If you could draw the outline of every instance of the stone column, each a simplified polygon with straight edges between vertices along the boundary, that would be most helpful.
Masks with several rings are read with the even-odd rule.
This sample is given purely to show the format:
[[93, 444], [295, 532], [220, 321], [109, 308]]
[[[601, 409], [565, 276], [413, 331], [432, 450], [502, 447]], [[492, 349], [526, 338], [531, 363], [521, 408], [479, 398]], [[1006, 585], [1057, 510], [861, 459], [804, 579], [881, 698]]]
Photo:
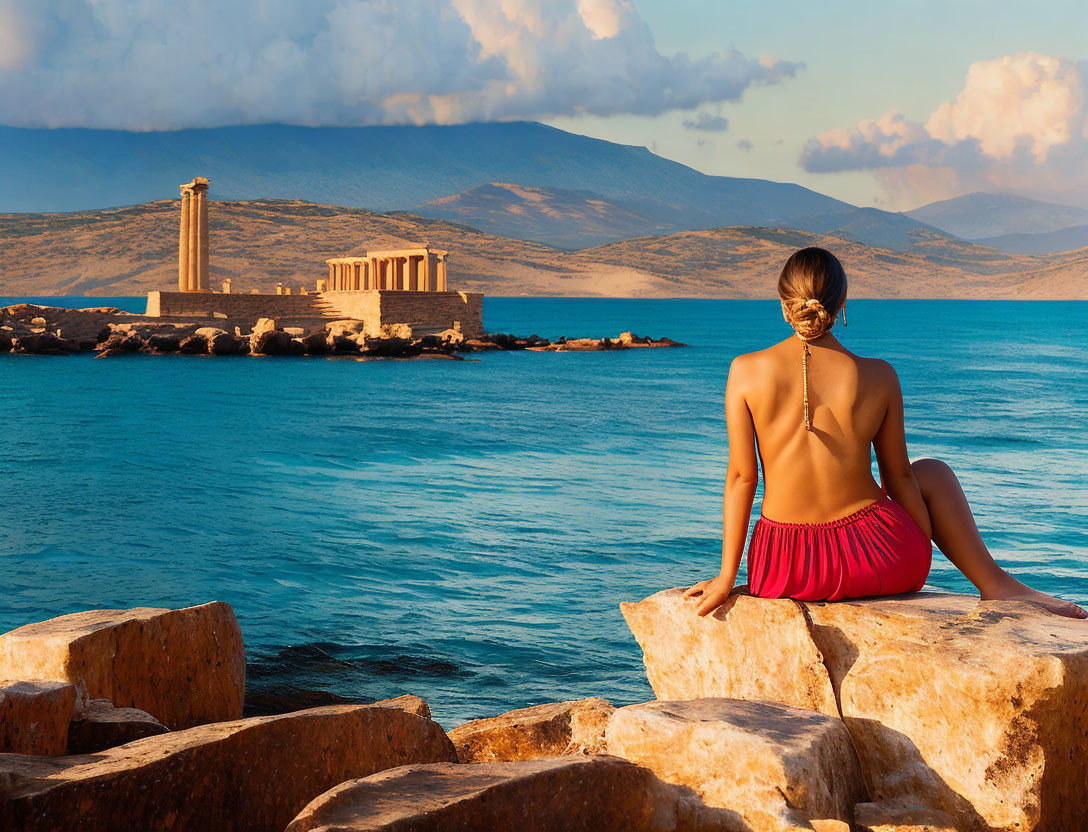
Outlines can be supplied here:
[[330, 262], [327, 264], [329, 269], [329, 273], [328, 280], [326, 287], [327, 290], [331, 290], [331, 288], [334, 284], [334, 264]]
[[447, 255], [439, 255], [437, 266], [437, 284], [436, 291], [447, 292]]
[[190, 291], [188, 279], [189, 266], [188, 261], [190, 228], [189, 224], [191, 191], [188, 185], [180, 185], [181, 206], [179, 249], [178, 284], [178, 292], [186, 292]]
[[428, 252], [422, 257], [422, 290], [429, 291], [433, 289], [432, 282], [433, 269], [432, 262], [434, 255]]
[[199, 239], [200, 259], [198, 271], [198, 278], [197, 291], [204, 292], [210, 291], [209, 259], [208, 201], [207, 196], [208, 186], [206, 181], [201, 188], [198, 184], [199, 210]]

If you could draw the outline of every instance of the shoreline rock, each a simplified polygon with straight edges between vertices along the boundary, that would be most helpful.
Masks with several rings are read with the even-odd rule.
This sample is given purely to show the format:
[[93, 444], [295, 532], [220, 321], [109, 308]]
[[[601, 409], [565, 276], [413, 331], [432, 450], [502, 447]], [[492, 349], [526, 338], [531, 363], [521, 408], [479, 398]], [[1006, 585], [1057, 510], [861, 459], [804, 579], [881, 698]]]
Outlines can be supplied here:
[[161, 320], [110, 308], [78, 310], [24, 304], [0, 308], [0, 352], [66, 355], [82, 351], [96, 351], [99, 358], [138, 354], [167, 354], [233, 356], [327, 356], [390, 358], [460, 357], [464, 354], [502, 350], [511, 351], [584, 352], [686, 346], [667, 338], [655, 339], [624, 332], [615, 338], [559, 338], [553, 342], [535, 335], [524, 337], [503, 333], [486, 334], [479, 338], [466, 339], [461, 330], [451, 329], [436, 333], [415, 333], [408, 324], [384, 325], [380, 331], [368, 331], [365, 321], [350, 319], [324, 321], [322, 328], [307, 332], [301, 327], [279, 327], [274, 319], [259, 318], [246, 335], [240, 325], [231, 333], [232, 320], [216, 320], [211, 327], [206, 319]]
[[895, 597], [816, 604], [736, 595], [711, 615], [699, 619], [678, 588], [660, 592], [640, 602], [620, 606], [643, 651], [648, 678], [658, 697], [693, 699], [712, 696], [773, 701], [841, 717], [857, 751], [870, 801], [881, 806], [905, 806], [950, 817], [962, 829], [1029, 830], [1076, 829], [1088, 811], [1084, 763], [1088, 750], [1088, 622], [1054, 616], [1022, 602], [980, 602], [974, 597], [927, 592]]
[[116, 707], [135, 707], [147, 712], [175, 731], [201, 724], [239, 718], [243, 712], [245, 660], [241, 633], [230, 605], [215, 602], [177, 610], [146, 608], [123, 610], [97, 610], [71, 614], [17, 628], [0, 636], [0, 678], [60, 680], [75, 685], [81, 705], [89, 699], [107, 699]]
[[689, 789], [663, 782], [647, 769], [616, 757], [594, 755], [507, 762], [413, 765], [403, 766], [339, 785], [309, 802], [284, 832], [437, 832], [441, 830], [516, 830], [520, 832], [556, 832], [560, 830], [592, 830], [596, 832], [752, 832], [733, 811], [706, 807]]
[[272, 832], [283, 829], [313, 797], [341, 782], [403, 764], [454, 761], [453, 747], [439, 725], [428, 719], [391, 707], [335, 706], [278, 716], [214, 723], [143, 739], [91, 755], [52, 758], [0, 754], [0, 828], [30, 832], [72, 828], [77, 818], [80, 832], [169, 829], [179, 832]]

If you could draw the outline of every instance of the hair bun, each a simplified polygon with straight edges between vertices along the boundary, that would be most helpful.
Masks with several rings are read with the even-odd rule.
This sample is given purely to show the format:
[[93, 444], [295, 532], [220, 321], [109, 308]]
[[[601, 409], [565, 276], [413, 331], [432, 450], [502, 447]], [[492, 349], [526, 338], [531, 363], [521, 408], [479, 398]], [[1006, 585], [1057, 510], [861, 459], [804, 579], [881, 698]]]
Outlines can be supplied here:
[[806, 339], [815, 339], [829, 331], [833, 322], [831, 317], [821, 302], [817, 298], [797, 299], [787, 306], [790, 317], [790, 322], [797, 334]]

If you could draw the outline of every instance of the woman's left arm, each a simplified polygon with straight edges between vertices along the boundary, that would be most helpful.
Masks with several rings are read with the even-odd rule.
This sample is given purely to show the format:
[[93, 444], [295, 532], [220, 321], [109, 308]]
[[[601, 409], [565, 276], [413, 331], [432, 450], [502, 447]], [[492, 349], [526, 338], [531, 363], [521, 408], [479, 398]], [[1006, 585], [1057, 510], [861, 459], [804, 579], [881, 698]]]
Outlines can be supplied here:
[[696, 611], [701, 616], [708, 614], [724, 602], [734, 587], [742, 558], [758, 479], [758, 467], [753, 420], [744, 395], [747, 385], [746, 362], [736, 359], [731, 365], [728, 378], [725, 401], [728, 441], [728, 460], [723, 503], [723, 539], [721, 571], [717, 577], [694, 585], [684, 593], [684, 598], [702, 595]]

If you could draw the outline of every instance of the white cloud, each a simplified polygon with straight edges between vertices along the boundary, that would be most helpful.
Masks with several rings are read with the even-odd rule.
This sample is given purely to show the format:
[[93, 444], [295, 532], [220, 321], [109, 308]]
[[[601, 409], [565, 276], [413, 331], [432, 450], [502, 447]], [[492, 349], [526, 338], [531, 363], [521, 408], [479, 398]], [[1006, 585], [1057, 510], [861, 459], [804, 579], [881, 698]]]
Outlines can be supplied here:
[[954, 100], [940, 104], [925, 123], [911, 120], [895, 111], [880, 119], [863, 121], [853, 128], [825, 132], [805, 144], [801, 164], [809, 172], [872, 170], [892, 197], [900, 201], [937, 199], [974, 190], [1016, 191], [1037, 196], [1084, 200], [1088, 193], [1088, 62], [1024, 52], [994, 60], [975, 62], [969, 69], [964, 88]]
[[156, 129], [273, 122], [313, 125], [440, 123], [628, 113], [648, 115], [739, 98], [751, 84], [781, 82], [802, 65], [773, 59], [750, 59], [737, 52], [697, 59], [658, 52], [649, 28], [628, 0], [187, 0], [0, 0], [0, 123], [18, 126], [77, 126], [135, 129]]

